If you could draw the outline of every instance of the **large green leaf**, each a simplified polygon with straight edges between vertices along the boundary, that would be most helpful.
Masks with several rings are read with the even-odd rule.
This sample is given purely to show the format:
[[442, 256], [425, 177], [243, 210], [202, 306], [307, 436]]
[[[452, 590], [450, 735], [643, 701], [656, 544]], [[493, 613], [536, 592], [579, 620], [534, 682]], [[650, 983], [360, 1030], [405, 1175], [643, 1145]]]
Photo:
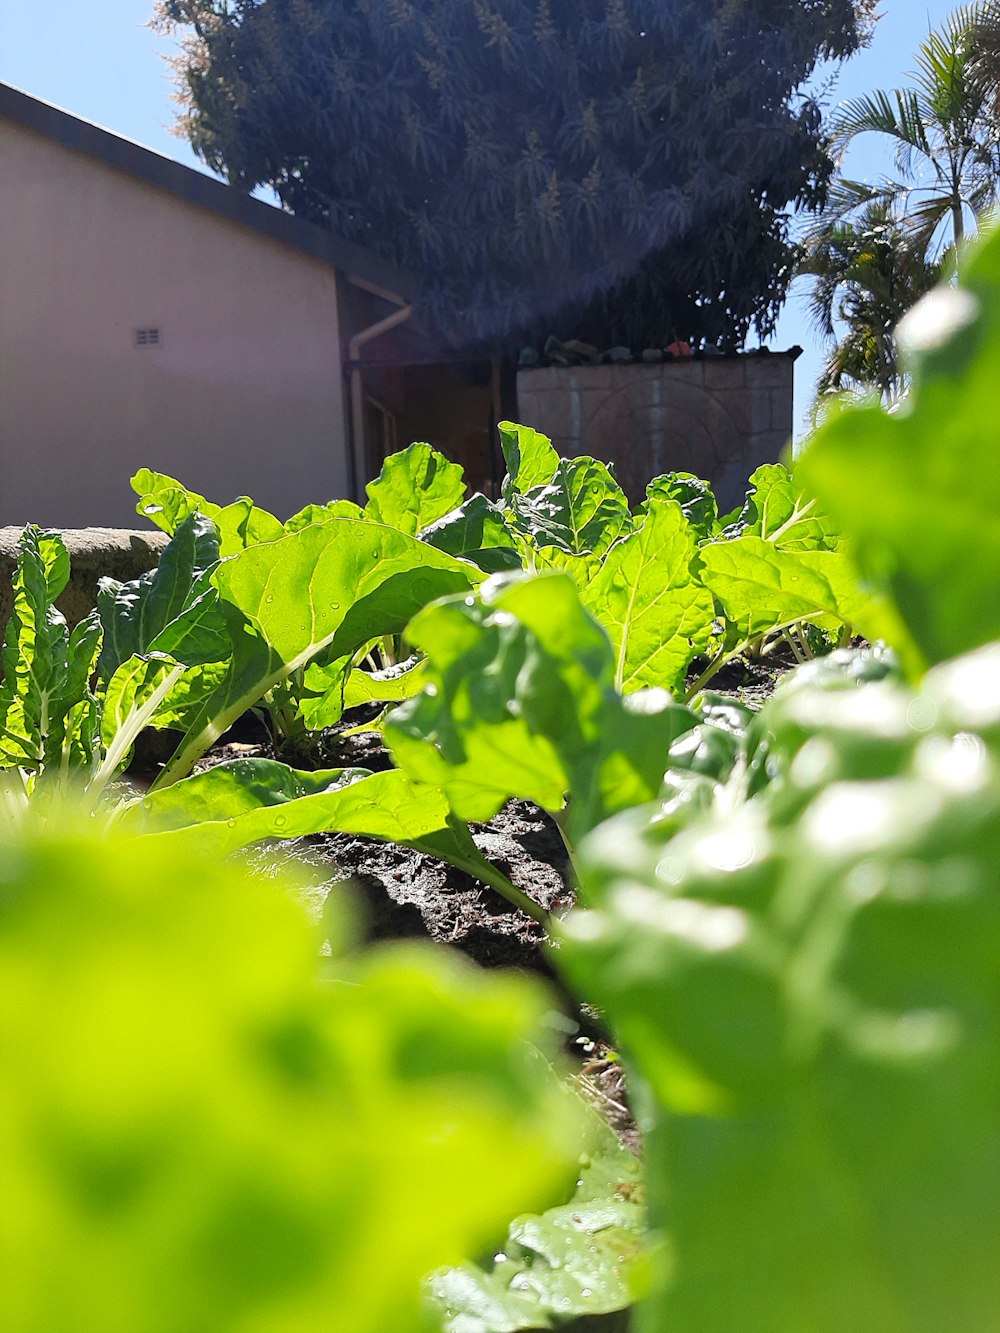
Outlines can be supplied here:
[[283, 526], [286, 533], [290, 533], [319, 522], [325, 522], [333, 518], [364, 518], [364, 510], [354, 502], [346, 499], [339, 499], [323, 504], [309, 504], [288, 519]]
[[3, 681], [0, 687], [0, 765], [36, 771], [58, 759], [65, 734], [66, 715], [74, 705], [87, 699], [89, 670], [95, 645], [92, 619], [76, 640], [71, 654], [69, 632], [64, 618], [53, 603], [69, 579], [69, 559], [60, 536], [28, 525], [22, 533], [12, 590], [12, 611], [6, 627], [3, 648]]
[[219, 661], [187, 668], [177, 677], [155, 715], [154, 726], [188, 733], [196, 722], [208, 700], [220, 689], [229, 676], [231, 668], [229, 661]]
[[520, 535], [527, 548], [529, 565], [532, 548], [552, 546], [574, 554], [587, 552], [602, 556], [618, 538], [632, 531], [634, 523], [626, 497], [606, 464], [593, 458], [581, 457], [560, 460], [550, 481], [522, 492], [514, 486], [508, 490], [508, 522]]
[[135, 738], [142, 729], [153, 723], [159, 710], [187, 668], [164, 654], [149, 654], [130, 657], [118, 667], [102, 692], [99, 700], [101, 709], [100, 736], [106, 755], [104, 763], [110, 765], [112, 773], [123, 767]]
[[459, 817], [475, 821], [489, 820], [509, 797], [516, 795], [558, 812], [568, 791], [573, 796], [566, 823], [574, 836], [614, 809], [654, 796], [659, 789], [672, 741], [698, 720], [662, 692], [640, 692], [623, 700], [614, 687], [614, 654], [606, 635], [584, 609], [572, 580], [563, 574], [493, 576], [474, 598], [449, 598], [429, 607], [409, 625], [408, 638], [427, 654], [426, 688], [420, 696], [395, 708], [384, 724], [384, 734], [398, 764], [415, 779], [442, 788]]
[[393, 711], [384, 734], [398, 764], [416, 778], [442, 788], [462, 819], [489, 820], [510, 796], [519, 795], [553, 811], [562, 807], [574, 760], [596, 741], [605, 711], [605, 690], [612, 671], [610, 644], [583, 611], [571, 581], [563, 575], [543, 575], [527, 582], [497, 575], [481, 589], [481, 600], [450, 599], [427, 608], [407, 629], [410, 642], [427, 654], [426, 678], [430, 688]]
[[422, 689], [424, 682], [424, 668], [422, 660], [407, 665], [406, 669], [391, 668], [370, 673], [359, 669], [352, 670], [346, 680], [344, 690], [344, 707], [349, 708], [375, 702], [381, 703], [398, 702], [415, 696]]
[[373, 703], [390, 704], [414, 697], [424, 686], [423, 662], [414, 664], [408, 659], [406, 664], [372, 672], [351, 667], [352, 658], [341, 658], [325, 666], [313, 662], [305, 669], [303, 686], [298, 697], [299, 711], [307, 727], [313, 731], [334, 726], [348, 709]]
[[102, 677], [109, 678], [123, 661], [137, 653], [165, 652], [190, 665], [228, 658], [231, 647], [217, 603], [217, 594], [204, 577], [220, 560], [219, 534], [214, 522], [195, 508], [175, 529], [155, 568], [127, 584], [107, 578], [100, 579], [97, 605], [105, 635], [99, 664]]
[[605, 1129], [602, 1149], [587, 1156], [580, 1168], [576, 1191], [570, 1201], [539, 1216], [520, 1217], [512, 1226], [491, 1270], [468, 1264], [434, 1273], [427, 1283], [432, 1300], [443, 1316], [445, 1333], [501, 1333], [557, 1328], [576, 1318], [605, 1314], [628, 1308], [644, 1290], [647, 1262], [645, 1251], [645, 1212], [640, 1162]]
[[368, 502], [365, 508], [365, 517], [414, 536], [461, 504], [466, 492], [462, 466], [450, 462], [430, 445], [416, 442], [386, 459], [378, 477], [367, 485]]
[[865, 625], [870, 618], [869, 600], [860, 592], [854, 570], [845, 553], [832, 551], [787, 551], [760, 537], [749, 535], [707, 544], [699, 549], [698, 571], [703, 584], [716, 596], [740, 640], [747, 642], [799, 621]]
[[483, 495], [478, 493], [421, 532], [421, 538], [440, 550], [470, 560], [486, 573], [521, 567], [521, 559], [516, 549], [515, 538], [506, 525], [502, 512]]
[[69, 637], [66, 671], [61, 688], [55, 690], [49, 700], [49, 717], [61, 719], [61, 725], [53, 732], [48, 762], [57, 762], [72, 776], [85, 772], [92, 766], [98, 739], [100, 709], [93, 687], [102, 640], [102, 629], [96, 610], [75, 626]]
[[332, 954], [318, 970], [321, 941], [294, 900], [298, 880], [272, 880], [139, 838], [98, 836], [92, 822], [64, 809], [46, 828], [0, 829], [0, 976], [1, 1105], [0, 1328], [21, 1333], [108, 1333], [113, 1330], [312, 1333], [328, 1325], [343, 1333], [417, 1333], [427, 1327], [419, 1307], [425, 1273], [482, 1251], [519, 1211], [543, 1209], [562, 1194], [585, 1142], [579, 1109], [535, 1047], [557, 1057], [543, 1017], [553, 1001], [526, 978], [479, 971], [444, 951], [405, 945], [348, 959], [341, 956], [342, 912], [329, 905]]
[[284, 530], [279, 520], [245, 496], [228, 505], [221, 506], [186, 488], [178, 480], [143, 467], [131, 479], [132, 489], [138, 493], [137, 512], [171, 535], [194, 513], [198, 512], [213, 521], [218, 529], [222, 556], [228, 556], [259, 542], [272, 541], [280, 537]]
[[474, 566], [441, 553], [403, 533], [374, 522], [342, 519], [306, 528], [267, 545], [248, 550], [218, 566], [212, 578], [224, 600], [242, 611], [290, 670], [303, 666], [322, 648], [333, 644], [332, 656], [357, 647], [375, 637], [400, 632], [417, 611], [434, 598], [471, 587], [482, 578]]
[[521, 541], [520, 546], [530, 567], [535, 572], [552, 571], [562, 571], [570, 575], [580, 591], [585, 591], [597, 576], [603, 564], [602, 557], [588, 551], [579, 553], [567, 551], [557, 546], [537, 546]]
[[694, 530], [699, 541], [709, 540], [718, 529], [718, 517], [717, 504], [710, 483], [692, 474], [684, 472], [671, 472], [655, 478], [648, 485], [643, 510], [651, 500], [676, 500], [680, 505], [684, 516]]
[[886, 596], [894, 617], [878, 628], [899, 650], [910, 673], [917, 676], [927, 665], [1000, 637], [1000, 416], [996, 409], [996, 367], [1000, 353], [1000, 234], [994, 233], [966, 257], [959, 288], [943, 287], [918, 306], [900, 333], [912, 350], [913, 386], [904, 409], [890, 415], [875, 407], [839, 411], [815, 434], [796, 470], [854, 542], [862, 574]]
[[528, 427], [507, 421], [498, 425], [502, 449], [507, 469], [506, 490], [525, 494], [533, 488], [545, 485], [552, 481], [560, 462], [559, 456], [547, 437]]
[[[30, 528], [25, 530], [14, 586], [14, 612], [8, 627], [4, 653], [5, 679], [0, 692], [0, 755], [5, 763], [45, 777], [48, 786], [74, 782], [86, 787], [91, 805], [96, 804], [108, 783], [125, 767], [136, 737], [143, 728], [155, 723], [172, 690], [183, 678], [185, 667], [163, 653], [134, 654], [118, 665], [99, 692], [92, 686], [102, 642], [102, 628], [96, 609], [69, 634], [65, 621], [50, 602], [68, 577], [68, 562], [60, 558], [65, 549], [59, 537]], [[140, 635], [140, 615], [137, 610], [130, 630]]]
[[606, 554], [600, 571], [582, 591], [582, 602], [608, 632], [616, 655], [615, 679], [618, 690], [628, 692], [650, 685], [673, 690], [681, 686], [692, 659], [708, 647], [714, 613], [713, 598], [691, 569], [696, 547], [695, 535], [676, 501], [651, 498], [640, 529], [615, 544]]
[[271, 543], [256, 545], [219, 564], [211, 578], [221, 597], [234, 652], [225, 679], [189, 722], [189, 734], [157, 782], [164, 786], [187, 774], [199, 756], [236, 720], [266, 693], [326, 649], [328, 660], [347, 659], [362, 645], [379, 636], [400, 633], [417, 611], [435, 598], [469, 588], [481, 577], [473, 565], [453, 558], [401, 532], [367, 520], [339, 519], [306, 527]]
[[208, 855], [223, 855], [266, 838], [288, 839], [321, 832], [346, 832], [399, 842], [409, 842], [445, 828], [449, 812], [445, 798], [435, 789], [418, 787], [398, 771], [372, 773], [364, 769], [298, 771], [271, 759], [241, 759], [219, 764], [133, 803], [120, 820], [123, 831], [142, 831], [158, 839], [158, 845], [170, 846], [181, 833], [184, 844]]
[[556, 956], [570, 981], [612, 1017], [617, 1042], [652, 1094], [657, 1116], [644, 1140], [653, 1224], [668, 1232], [669, 1266], [637, 1325], [642, 1332], [731, 1333], [735, 1323], [744, 1333], [938, 1333], [976, 1333], [996, 1323], [1000, 1292], [994, 1240], [1000, 1229], [996, 1070], [1000, 1057], [1000, 644], [932, 671], [921, 694], [847, 673], [835, 689], [804, 684], [763, 710], [764, 728], [775, 710], [776, 780], [743, 804], [719, 803], [682, 833], [634, 811], [598, 830], [580, 849], [581, 876], [595, 909], [567, 919]]
[[447, 861], [492, 887], [537, 920], [546, 921], [545, 910], [520, 890], [480, 853], [466, 825], [455, 818], [442, 789], [415, 782], [398, 770], [373, 773], [363, 769], [297, 771], [273, 760], [249, 759], [222, 763], [132, 803], [118, 816], [123, 830], [146, 834], [167, 850], [176, 843], [218, 857], [267, 838], [286, 839], [326, 832], [348, 833], [406, 845]]
[[799, 483], [782, 464], [769, 464], [758, 468], [750, 477], [748, 494], [742, 511], [733, 526], [733, 535], [758, 536], [783, 550], [794, 551], [833, 550], [837, 548], [837, 535], [830, 520], [820, 509], [816, 498], [803, 494]]

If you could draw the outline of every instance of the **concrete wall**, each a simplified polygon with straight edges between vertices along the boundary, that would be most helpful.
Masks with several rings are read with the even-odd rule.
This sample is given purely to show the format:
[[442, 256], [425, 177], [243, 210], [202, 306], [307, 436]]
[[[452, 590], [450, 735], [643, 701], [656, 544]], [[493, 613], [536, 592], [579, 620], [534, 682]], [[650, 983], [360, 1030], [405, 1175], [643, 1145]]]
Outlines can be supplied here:
[[710, 480], [722, 511], [735, 506], [744, 496], [748, 476], [759, 464], [776, 461], [793, 434], [793, 356], [784, 354], [723, 359], [688, 360], [651, 364], [558, 367], [521, 371], [516, 379], [519, 421], [549, 435], [562, 455], [589, 455], [614, 463], [620, 481], [632, 500], [640, 500], [650, 478], [668, 471], [687, 471]]
[[[223, 502], [247, 493], [283, 517], [306, 503], [347, 494], [347, 454], [335, 272], [330, 265], [0, 117], [0, 171], [4, 183], [0, 220], [0, 524], [73, 527], [134, 525], [136, 504], [127, 480], [142, 465], [177, 476], [188, 486]], [[134, 330], [159, 327], [163, 346], [135, 347]]]
[[[70, 560], [70, 578], [56, 605], [72, 627], [96, 606], [99, 580], [107, 576], [126, 583], [154, 568], [168, 539], [166, 534], [156, 529], [149, 531], [97, 528], [82, 530], [66, 530], [61, 534]], [[21, 533], [21, 527], [0, 527], [0, 635], [4, 630], [13, 606], [12, 580], [16, 571]]]

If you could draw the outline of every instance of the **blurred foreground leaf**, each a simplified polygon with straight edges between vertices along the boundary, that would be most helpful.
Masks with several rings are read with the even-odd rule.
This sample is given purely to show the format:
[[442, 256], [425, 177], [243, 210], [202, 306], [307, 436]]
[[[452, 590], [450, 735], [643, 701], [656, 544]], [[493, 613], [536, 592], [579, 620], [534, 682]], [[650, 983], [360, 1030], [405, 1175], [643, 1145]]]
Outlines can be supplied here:
[[336, 1328], [339, 1333], [402, 1333], [422, 1326], [420, 1280], [428, 1271], [482, 1250], [517, 1212], [551, 1202], [580, 1150], [578, 1114], [532, 1044], [546, 1003], [526, 981], [479, 973], [444, 956], [404, 947], [334, 964], [326, 981], [317, 980], [318, 942], [290, 894], [233, 866], [148, 852], [141, 840], [99, 840], [61, 816], [61, 833], [45, 835], [28, 825], [0, 848], [0, 1327], [7, 1333], [261, 1333]]
[[996, 232], [970, 253], [958, 289], [943, 285], [920, 303], [900, 327], [900, 336], [913, 352], [913, 386], [909, 399], [892, 415], [875, 406], [838, 411], [817, 433], [795, 469], [853, 544], [861, 571], [888, 601], [879, 618], [864, 628], [887, 639], [898, 649], [911, 675], [962, 652], [1000, 638], [1000, 418], [996, 404], [997, 365], [1000, 360], [1000, 233]]

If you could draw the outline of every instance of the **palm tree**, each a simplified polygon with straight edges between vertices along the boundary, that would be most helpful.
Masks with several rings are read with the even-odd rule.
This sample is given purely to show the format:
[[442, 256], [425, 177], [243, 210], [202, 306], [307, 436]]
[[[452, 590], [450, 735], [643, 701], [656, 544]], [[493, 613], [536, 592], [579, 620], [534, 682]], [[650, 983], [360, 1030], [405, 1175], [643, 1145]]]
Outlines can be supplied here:
[[1000, 118], [1000, 0], [986, 0], [973, 27], [971, 43], [973, 70], [976, 78], [984, 84], [991, 102], [994, 118]]
[[942, 263], [928, 259], [922, 235], [911, 223], [896, 214], [893, 201], [875, 198], [863, 206], [857, 217], [838, 220], [807, 239], [799, 272], [817, 278], [809, 302], [812, 317], [824, 337], [832, 344], [817, 384], [819, 398], [836, 391], [866, 392], [875, 389], [886, 401], [898, 398], [906, 385], [897, 358], [893, 332], [903, 315], [938, 282]]
[[[830, 124], [831, 152], [840, 159], [857, 138], [870, 132], [886, 136], [894, 145], [897, 176], [864, 183], [842, 177], [834, 182], [816, 225], [805, 236], [798, 272], [817, 279], [810, 300], [812, 317], [831, 347], [817, 386], [819, 398], [835, 390], [876, 391], [886, 400], [897, 399], [905, 388], [905, 374], [899, 366], [893, 332], [903, 314], [949, 270], [956, 251], [981, 216], [996, 202], [1000, 180], [1000, 0], [986, 0], [957, 9], [941, 29], [930, 33], [918, 50], [910, 87], [876, 92], [844, 103]], [[997, 63], [989, 66], [987, 51], [996, 53]], [[982, 38], [992, 32], [993, 47]]]
[[877, 92], [846, 102], [832, 123], [831, 139], [834, 152], [840, 156], [862, 134], [879, 133], [894, 141], [897, 179], [885, 178], [870, 187], [846, 180], [833, 192], [826, 213], [827, 221], [841, 218], [872, 200], [892, 199], [923, 236], [929, 255], [938, 255], [950, 245], [960, 246], [970, 226], [996, 202], [1000, 169], [1000, 126], [994, 113], [994, 98], [983, 74], [977, 35], [985, 21], [1000, 37], [1000, 2], [991, 0], [958, 8], [941, 29], [930, 33], [918, 49], [911, 87]]

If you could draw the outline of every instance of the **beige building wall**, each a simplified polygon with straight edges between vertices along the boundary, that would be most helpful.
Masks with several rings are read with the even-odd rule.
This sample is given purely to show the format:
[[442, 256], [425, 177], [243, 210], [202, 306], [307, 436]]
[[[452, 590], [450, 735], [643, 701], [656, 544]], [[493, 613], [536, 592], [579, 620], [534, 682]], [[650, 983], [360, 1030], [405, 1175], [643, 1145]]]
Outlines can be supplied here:
[[[135, 526], [135, 501], [128, 479], [141, 465], [165, 472], [220, 503], [247, 493], [283, 518], [306, 503], [347, 494], [347, 453], [335, 271], [328, 264], [0, 117], [0, 525], [33, 521], [54, 527]], [[135, 329], [158, 327], [161, 346], [136, 347]]]

